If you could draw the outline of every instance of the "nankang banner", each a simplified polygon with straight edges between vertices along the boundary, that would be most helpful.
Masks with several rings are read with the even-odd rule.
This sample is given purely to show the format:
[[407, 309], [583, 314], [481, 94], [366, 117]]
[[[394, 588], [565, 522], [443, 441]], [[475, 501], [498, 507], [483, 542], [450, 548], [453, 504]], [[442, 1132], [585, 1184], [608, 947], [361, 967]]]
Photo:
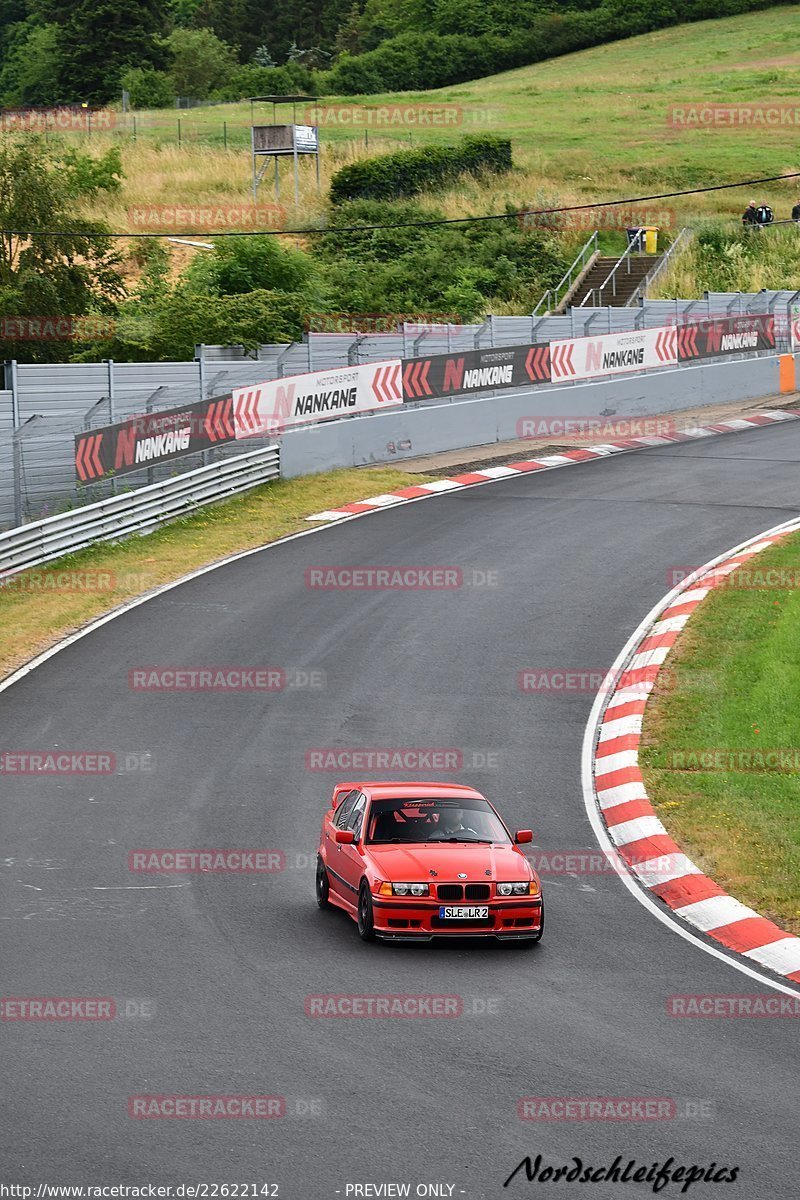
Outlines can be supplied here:
[[759, 314], [750, 316], [734, 316], [725, 318], [704, 320], [684, 326], [677, 326], [679, 360], [683, 362], [746, 352], [775, 349], [775, 320], [773, 314]]
[[561, 341], [550, 342], [551, 374], [554, 383], [677, 365], [677, 333], [675, 328], [655, 328]]
[[237, 439], [279, 432], [289, 426], [339, 417], [402, 404], [401, 361], [395, 360], [287, 377], [232, 391], [235, 433]]
[[455, 352], [420, 358], [404, 359], [402, 372], [403, 396], [405, 402], [454, 394], [476, 392], [550, 382], [550, 350], [548, 342], [537, 345], [502, 346], [463, 352]]
[[78, 434], [75, 438], [75, 467], [78, 480], [83, 483], [95, 482], [111, 476], [127, 474], [208, 449], [235, 439], [232, 415], [232, 396], [228, 395], [174, 409], [136, 415], [123, 422]]

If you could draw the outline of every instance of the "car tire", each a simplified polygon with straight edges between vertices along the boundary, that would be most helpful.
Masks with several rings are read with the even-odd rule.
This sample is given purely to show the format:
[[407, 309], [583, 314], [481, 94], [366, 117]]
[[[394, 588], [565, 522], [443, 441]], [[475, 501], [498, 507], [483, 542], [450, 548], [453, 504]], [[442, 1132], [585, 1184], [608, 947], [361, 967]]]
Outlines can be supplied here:
[[330, 908], [329, 895], [329, 878], [322, 859], [318, 854], [317, 861], [315, 883], [316, 898], [317, 904], [320, 909], [326, 909]]
[[373, 908], [370, 890], [365, 879], [361, 884], [359, 892], [357, 920], [358, 933], [361, 939], [366, 942], [373, 941], [375, 937]]

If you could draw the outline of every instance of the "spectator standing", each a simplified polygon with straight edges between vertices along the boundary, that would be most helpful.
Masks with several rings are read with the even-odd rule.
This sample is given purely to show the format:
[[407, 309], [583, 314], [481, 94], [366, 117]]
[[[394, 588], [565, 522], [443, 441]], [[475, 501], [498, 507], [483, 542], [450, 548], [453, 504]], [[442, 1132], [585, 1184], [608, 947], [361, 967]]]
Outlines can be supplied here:
[[743, 226], [755, 226], [759, 224], [757, 203], [753, 198], [749, 203], [742, 216], [742, 222]]

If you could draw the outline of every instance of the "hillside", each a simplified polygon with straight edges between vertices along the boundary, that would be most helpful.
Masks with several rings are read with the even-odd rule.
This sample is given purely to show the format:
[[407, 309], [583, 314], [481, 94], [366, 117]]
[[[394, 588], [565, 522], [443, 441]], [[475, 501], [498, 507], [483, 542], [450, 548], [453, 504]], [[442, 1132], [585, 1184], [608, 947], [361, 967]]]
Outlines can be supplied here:
[[[555, 229], [538, 220], [386, 231], [378, 237], [337, 231], [324, 236], [228, 241], [213, 255], [163, 241], [118, 242], [123, 282], [119, 300], [105, 296], [106, 309], [118, 317], [116, 341], [79, 347], [2, 344], [3, 357], [68, 356], [124, 358], [184, 357], [198, 341], [276, 341], [300, 337], [312, 314], [449, 314], [476, 321], [488, 313], [530, 312], [543, 292], [557, 281], [593, 228], [601, 228], [603, 250], [620, 250], [627, 224], [656, 224], [668, 241], [681, 226], [720, 217], [729, 224], [700, 245], [661, 286], [696, 295], [705, 287], [797, 286], [800, 267], [793, 226], [764, 245], [738, 243], [738, 217], [752, 195], [771, 204], [778, 218], [787, 217], [800, 189], [790, 182], [638, 202], [636, 197], [800, 170], [794, 95], [800, 75], [800, 5], [671, 28], [440, 91], [326, 99], [321, 112], [321, 186], [318, 192], [312, 161], [301, 162], [299, 204], [294, 203], [291, 163], [283, 163], [280, 207], [275, 210], [271, 172], [261, 185], [258, 210], [252, 207], [249, 143], [250, 105], [220, 105], [180, 112], [159, 110], [119, 118], [113, 130], [51, 138], [46, 151], [59, 154], [65, 145], [100, 158], [115, 149], [120, 155], [120, 182], [69, 201], [75, 220], [99, 220], [112, 230], [152, 234], [383, 224], [632, 199], [628, 205], [568, 214]], [[511, 138], [513, 170], [458, 179], [403, 201], [384, 200], [333, 210], [328, 199], [331, 180], [340, 166], [411, 144], [454, 142], [463, 134], [487, 132]], [[696, 119], [699, 112], [722, 112], [727, 121], [709, 127]], [[271, 106], [253, 105], [252, 120], [272, 122]], [[5, 305], [9, 313], [26, 312], [18, 306], [19, 288]], [[766, 111], [779, 114], [775, 124], [758, 121]], [[32, 273], [31, 294], [39, 295], [39, 277]], [[301, 107], [297, 120], [312, 117]]]
[[375, 94], [387, 89], [449, 85], [665, 27], [768, 8], [771, 0], [519, 0], [289, 0], [243, 0], [233, 5], [216, 0], [130, 0], [120, 9], [103, 0], [85, 0], [78, 6], [53, 0], [0, 0], [0, 106], [114, 103], [126, 89], [135, 107], [171, 107], [177, 98], [235, 100], [253, 95], [303, 93], [330, 95], [348, 91]]
[[[584, 202], [721, 183], [799, 170], [797, 88], [800, 81], [800, 4], [760, 13], [672, 28], [501, 74], [455, 88], [323, 100], [321, 138], [324, 180], [343, 161], [411, 142], [450, 140], [459, 133], [496, 132], [512, 137], [517, 172], [486, 187], [462, 186], [436, 198], [450, 216], [554, 203]], [[126, 186], [110, 216], [117, 228], [125, 228], [125, 212], [132, 203], [191, 203], [242, 200], [247, 195], [250, 105], [222, 105], [179, 113], [151, 112], [136, 115], [137, 143], [129, 141], [133, 120], [121, 125], [116, 138], [125, 143]], [[748, 189], [658, 202], [657, 211], [674, 208], [667, 216], [677, 224], [701, 215], [740, 214], [750, 196]], [[793, 119], [788, 124], [702, 127], [691, 122], [701, 105], [740, 106], [743, 116], [764, 106], [783, 106]], [[310, 167], [304, 164], [300, 218], [314, 218], [322, 213]], [[783, 183], [762, 189], [778, 214], [793, 203], [795, 186]], [[426, 114], [441, 105], [448, 114], [446, 125], [433, 124]], [[271, 121], [270, 106], [255, 106], [255, 120]], [[671, 123], [673, 110], [685, 113], [685, 124]], [[178, 119], [181, 127], [181, 150], [177, 149]], [[223, 151], [223, 126], [229, 152]], [[274, 198], [267, 186], [263, 199]]]

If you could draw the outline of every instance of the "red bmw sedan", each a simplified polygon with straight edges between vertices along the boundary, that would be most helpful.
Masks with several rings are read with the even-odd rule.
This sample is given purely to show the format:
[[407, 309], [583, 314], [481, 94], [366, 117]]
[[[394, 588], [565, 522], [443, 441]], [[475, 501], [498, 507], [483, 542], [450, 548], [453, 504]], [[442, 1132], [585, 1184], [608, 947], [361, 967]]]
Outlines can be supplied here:
[[323, 819], [316, 869], [316, 896], [319, 907], [339, 906], [355, 920], [362, 940], [426, 940], [443, 936], [493, 937], [499, 940], [536, 942], [543, 936], [544, 912], [540, 881], [518, 845], [532, 841], [532, 830], [518, 830], [512, 835], [491, 804], [478, 791], [462, 785], [419, 782], [350, 782], [338, 784]]

